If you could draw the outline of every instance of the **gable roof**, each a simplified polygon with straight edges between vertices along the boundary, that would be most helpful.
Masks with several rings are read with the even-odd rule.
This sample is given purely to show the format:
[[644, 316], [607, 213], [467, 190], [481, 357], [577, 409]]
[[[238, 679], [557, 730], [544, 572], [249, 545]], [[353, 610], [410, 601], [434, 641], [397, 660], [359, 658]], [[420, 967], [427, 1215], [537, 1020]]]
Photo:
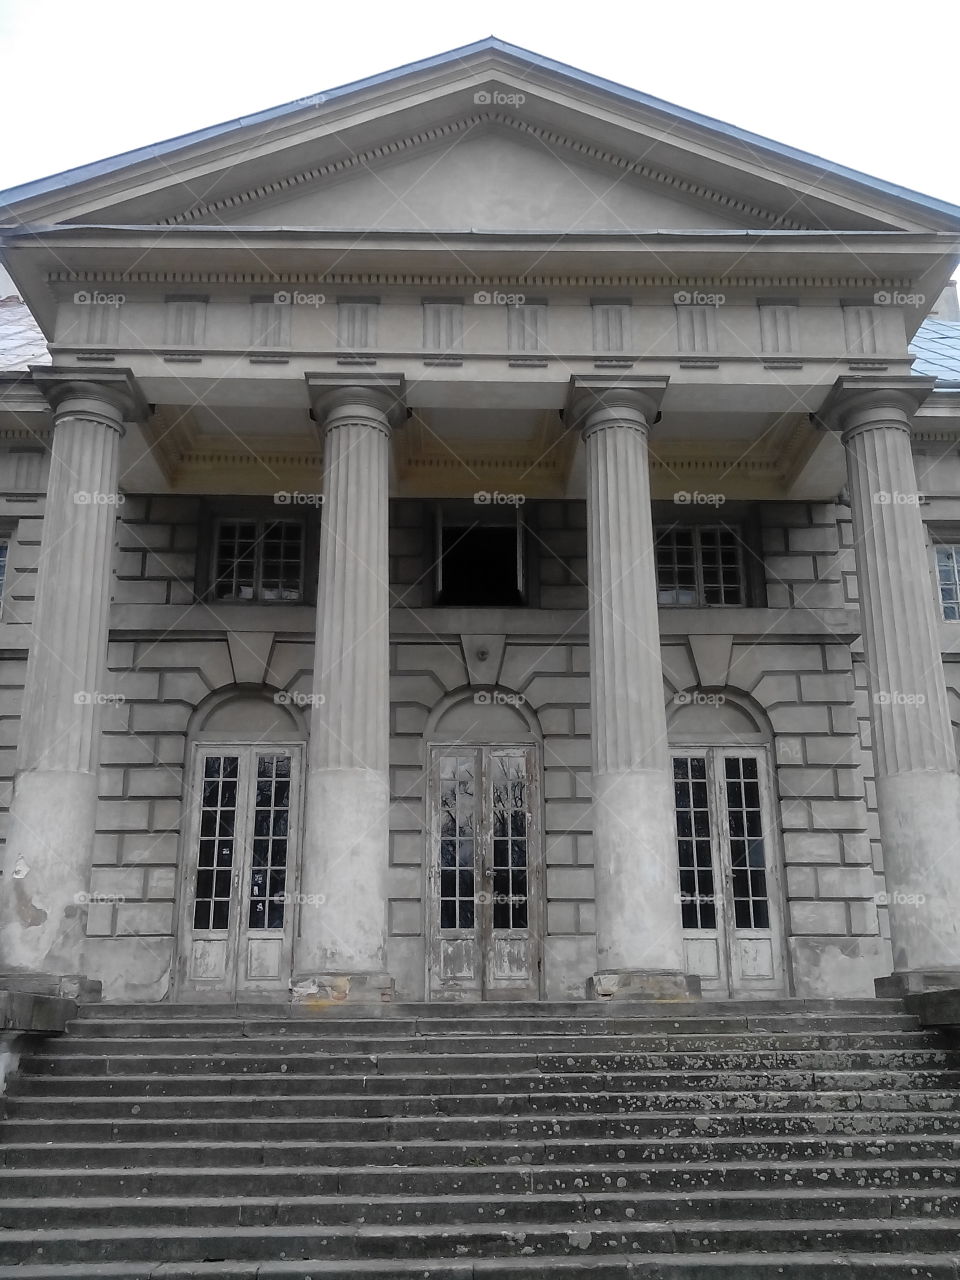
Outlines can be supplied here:
[[[177, 186], [171, 171], [190, 158], [194, 171], [207, 161], [214, 168], [227, 149], [234, 158], [247, 141], [261, 145], [266, 134], [279, 152], [292, 144], [300, 127], [308, 130], [330, 113], [338, 117], [353, 104], [379, 102], [384, 117], [396, 108], [405, 87], [424, 91], [411, 115], [422, 120], [427, 93], [475, 83], [478, 74], [506, 77], [547, 99], [544, 84], [575, 92], [581, 105], [587, 98], [626, 113], [625, 118], [646, 123], [656, 135], [656, 144], [665, 155], [680, 154], [679, 142], [708, 139], [716, 149], [752, 162], [754, 188], [774, 177], [789, 193], [791, 179], [811, 186], [805, 194], [814, 205], [844, 191], [863, 209], [884, 209], [887, 216], [872, 225], [895, 229], [901, 215], [900, 229], [960, 230], [960, 207], [867, 175], [491, 37], [298, 100], [143, 147], [0, 192], [0, 221], [8, 223], [89, 220], [100, 192], [104, 209], [122, 207], [128, 189], [132, 191], [137, 179], [147, 176], [157, 193], [166, 178], [169, 189]], [[147, 222], [168, 220], [111, 216], [100, 222]], [[82, 215], [76, 217], [76, 201], [85, 192]], [[249, 166], [253, 176], [263, 172], [263, 163]], [[686, 160], [701, 162], [690, 145]]]

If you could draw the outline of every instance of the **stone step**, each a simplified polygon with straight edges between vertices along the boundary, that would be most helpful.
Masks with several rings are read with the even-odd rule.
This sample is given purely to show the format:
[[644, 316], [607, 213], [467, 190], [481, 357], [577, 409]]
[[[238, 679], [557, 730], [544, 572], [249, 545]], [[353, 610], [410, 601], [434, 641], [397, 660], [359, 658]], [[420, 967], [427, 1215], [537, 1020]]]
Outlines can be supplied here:
[[192, 1202], [216, 1189], [219, 1195], [243, 1197], [370, 1196], [522, 1195], [567, 1193], [581, 1195], [623, 1192], [636, 1196], [656, 1193], [759, 1192], [787, 1195], [794, 1190], [827, 1193], [854, 1191], [956, 1193], [960, 1182], [956, 1148], [946, 1152], [936, 1141], [923, 1146], [921, 1156], [911, 1145], [891, 1143], [883, 1151], [866, 1143], [800, 1146], [745, 1144], [745, 1150], [729, 1144], [718, 1149], [704, 1144], [649, 1149], [645, 1161], [636, 1150], [624, 1161], [529, 1162], [512, 1153], [505, 1162], [493, 1160], [456, 1167], [435, 1160], [409, 1166], [357, 1162], [333, 1168], [291, 1161], [274, 1165], [243, 1161], [231, 1149], [217, 1149], [223, 1164], [199, 1165], [164, 1164], [65, 1168], [0, 1168], [0, 1205], [13, 1198], [122, 1197], [127, 1204], [151, 1195]]
[[822, 1076], [815, 1087], [792, 1091], [782, 1088], [669, 1090], [651, 1091], [636, 1074], [585, 1073], [581, 1075], [554, 1073], [507, 1077], [467, 1076], [357, 1076], [342, 1078], [295, 1073], [205, 1074], [198, 1072], [142, 1076], [20, 1075], [16, 1082], [16, 1096], [105, 1097], [135, 1091], [144, 1097], [171, 1095], [205, 1096], [234, 1093], [268, 1097], [307, 1093], [326, 1098], [332, 1108], [345, 1099], [416, 1096], [437, 1098], [439, 1111], [472, 1106], [477, 1099], [526, 1096], [525, 1109], [542, 1111], [565, 1105], [584, 1111], [595, 1108], [618, 1111], [664, 1110], [712, 1113], [723, 1111], [779, 1111], [797, 1109], [827, 1112], [851, 1110], [960, 1110], [960, 1094], [949, 1088], [881, 1088], [874, 1077], [869, 1077], [866, 1092], [854, 1087], [828, 1089]]
[[[704, 1218], [685, 1230], [682, 1224], [627, 1221], [610, 1224], [458, 1224], [454, 1251], [464, 1256], [512, 1258], [519, 1254], [531, 1257], [629, 1255], [639, 1260], [647, 1253], [701, 1254], [719, 1252], [809, 1250], [946, 1252], [956, 1247], [960, 1219], [899, 1217], [895, 1219], [744, 1220], [736, 1223]], [[3, 1232], [4, 1262], [137, 1261], [153, 1265], [159, 1250], [167, 1260], [189, 1261], [249, 1259], [266, 1261], [274, 1257], [343, 1259], [444, 1258], [451, 1244], [448, 1224], [418, 1224], [413, 1226], [300, 1224], [293, 1228], [263, 1225], [202, 1228], [154, 1226], [148, 1234], [135, 1227]]]
[[[435, 1261], [418, 1259], [306, 1260], [167, 1262], [150, 1273], [161, 1280], [352, 1280], [514, 1280], [638, 1280], [642, 1275], [645, 1280], [958, 1280], [956, 1253], [905, 1253], [899, 1250], [882, 1254], [850, 1252], [839, 1258], [836, 1253], [819, 1251], [770, 1253], [742, 1252], [694, 1258], [668, 1254], [644, 1254], [642, 1262], [634, 1257], [550, 1257], [484, 1258]], [[147, 1280], [144, 1268], [135, 1264], [100, 1262], [56, 1265], [43, 1263], [8, 1267], [0, 1264], [0, 1280]]]
[[[670, 1159], [712, 1161], [725, 1152], [728, 1158], [798, 1160], [819, 1158], [826, 1148], [839, 1155], [847, 1147], [855, 1151], [853, 1135], [795, 1135], [785, 1138], [761, 1136], [726, 1138], [655, 1138], [633, 1135], [584, 1139], [545, 1136], [528, 1141], [506, 1138], [450, 1141], [442, 1144], [430, 1139], [385, 1143], [311, 1140], [235, 1141], [152, 1141], [131, 1143], [43, 1142], [0, 1146], [0, 1168], [11, 1169], [133, 1167], [137, 1165], [200, 1167], [240, 1164], [281, 1167], [291, 1163], [328, 1169], [373, 1164], [476, 1166], [516, 1163], [563, 1165], [607, 1161], [613, 1166]], [[890, 1160], [904, 1148], [908, 1156], [954, 1160], [960, 1159], [960, 1143], [954, 1135], [931, 1137], [924, 1134], [885, 1139], [867, 1138], [866, 1159]]]
[[[688, 1045], [678, 1049], [667, 1039], [656, 1049], [633, 1038], [544, 1037], [511, 1039], [507, 1047], [492, 1055], [521, 1065], [525, 1059], [538, 1064], [541, 1058], [579, 1058], [591, 1066], [627, 1065], [645, 1069], [662, 1067], [671, 1070], [701, 1067], [720, 1070], [755, 1067], [866, 1068], [900, 1067], [908, 1069], [948, 1065], [960, 1069], [960, 1050], [935, 1044], [913, 1047], [856, 1048], [844, 1046], [790, 1048], [774, 1036], [769, 1046], [716, 1047], [715, 1041], [705, 1037], [701, 1050]], [[221, 1039], [196, 1036], [187, 1043], [175, 1038], [109, 1039], [69, 1037], [44, 1047], [37, 1057], [47, 1060], [81, 1057], [99, 1059], [121, 1057], [245, 1056], [268, 1053], [283, 1058], [308, 1055], [319, 1061], [352, 1064], [362, 1068], [372, 1059], [405, 1063], [436, 1062], [440, 1070], [459, 1060], [491, 1059], [490, 1041], [478, 1037], [475, 1041], [407, 1038], [393, 1043], [373, 1039], [357, 1042], [323, 1039], [248, 1037]]]
[[889, 1218], [960, 1217], [960, 1189], [931, 1188], [903, 1193], [894, 1186], [892, 1192], [879, 1188], [794, 1188], [785, 1196], [782, 1190], [716, 1191], [684, 1191], [682, 1195], [653, 1191], [553, 1192], [547, 1195], [526, 1192], [505, 1206], [502, 1193], [464, 1195], [441, 1192], [433, 1196], [346, 1195], [287, 1195], [280, 1201], [257, 1194], [180, 1197], [145, 1196], [134, 1199], [89, 1196], [65, 1198], [7, 1198], [0, 1205], [0, 1230], [38, 1230], [86, 1228], [278, 1226], [354, 1224], [397, 1226], [450, 1223], [457, 1224], [509, 1223], [512, 1230], [520, 1223], [581, 1223], [698, 1221], [705, 1218], [723, 1221], [756, 1218], [762, 1210], [763, 1220]]
[[[447, 1142], [514, 1139], [525, 1143], [547, 1138], [604, 1139], [678, 1136], [678, 1121], [685, 1121], [691, 1135], [718, 1135], [724, 1131], [744, 1134], [768, 1132], [773, 1125], [770, 1117], [761, 1115], [752, 1130], [736, 1124], [736, 1116], [720, 1114], [707, 1116], [668, 1113], [649, 1118], [644, 1113], [568, 1115], [555, 1111], [520, 1118], [512, 1115], [435, 1117], [427, 1115], [374, 1118], [350, 1118], [334, 1113], [319, 1117], [300, 1114], [264, 1117], [204, 1115], [157, 1118], [123, 1114], [97, 1118], [65, 1117], [11, 1118], [3, 1125], [0, 1159], [5, 1148], [20, 1144], [144, 1143], [181, 1141], [189, 1144], [310, 1141], [364, 1143], [440, 1141]], [[960, 1109], [950, 1113], [953, 1123], [938, 1132], [960, 1133]], [[819, 1117], [799, 1117], [808, 1119], [808, 1132], [823, 1128]]]

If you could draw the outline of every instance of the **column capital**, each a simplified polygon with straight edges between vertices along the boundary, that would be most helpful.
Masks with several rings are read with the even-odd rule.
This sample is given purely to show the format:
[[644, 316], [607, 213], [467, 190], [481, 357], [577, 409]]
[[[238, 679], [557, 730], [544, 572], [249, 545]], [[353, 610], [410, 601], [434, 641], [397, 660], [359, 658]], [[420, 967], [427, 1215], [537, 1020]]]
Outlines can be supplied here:
[[820, 409], [810, 416], [823, 429], [839, 432], [844, 439], [854, 430], [885, 426], [893, 426], [909, 431], [911, 419], [935, 386], [936, 379], [930, 377], [872, 376], [845, 375], [838, 378], [828, 393]]
[[354, 373], [308, 373], [305, 376], [314, 418], [322, 435], [339, 424], [340, 419], [355, 421], [359, 417], [372, 419], [374, 424], [388, 432], [406, 420], [407, 412], [405, 399], [406, 385], [403, 373], [390, 373], [365, 375]]
[[99, 420], [123, 433], [123, 422], [144, 421], [149, 415], [149, 406], [131, 369], [99, 369], [61, 368], [34, 365], [29, 367], [35, 384], [53, 409], [55, 421], [72, 416], [83, 416]]
[[630, 426], [644, 431], [657, 420], [669, 377], [632, 378], [624, 379], [615, 375], [588, 377], [573, 375], [570, 380], [564, 422], [570, 429], [579, 429], [584, 434], [609, 426]]

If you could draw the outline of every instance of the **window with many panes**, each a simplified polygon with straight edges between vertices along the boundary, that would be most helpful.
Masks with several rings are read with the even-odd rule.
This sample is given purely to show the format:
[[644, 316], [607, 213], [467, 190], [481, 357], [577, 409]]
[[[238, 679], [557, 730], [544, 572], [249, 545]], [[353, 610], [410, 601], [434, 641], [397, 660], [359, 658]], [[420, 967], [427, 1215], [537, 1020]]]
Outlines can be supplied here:
[[656, 529], [656, 562], [658, 602], [661, 606], [676, 606], [743, 605], [745, 601], [744, 575], [741, 537], [738, 527], [719, 525], [670, 525]]
[[299, 602], [303, 599], [304, 565], [304, 528], [301, 522], [289, 520], [252, 520], [230, 519], [219, 521], [216, 534], [216, 559], [213, 580], [213, 597], [219, 601]]
[[0, 540], [0, 616], [2, 616], [3, 601], [7, 568], [7, 562], [9, 543], [5, 540]]
[[938, 585], [943, 618], [949, 621], [960, 621], [960, 544], [939, 544], [936, 548], [936, 561]]

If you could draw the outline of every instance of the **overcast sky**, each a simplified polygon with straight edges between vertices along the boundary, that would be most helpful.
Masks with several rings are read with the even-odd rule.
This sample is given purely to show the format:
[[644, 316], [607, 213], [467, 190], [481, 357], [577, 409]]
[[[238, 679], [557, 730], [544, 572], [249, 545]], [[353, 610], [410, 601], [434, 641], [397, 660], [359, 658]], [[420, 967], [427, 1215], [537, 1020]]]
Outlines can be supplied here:
[[906, 7], [887, 0], [760, 0], [663, 0], [591, 1], [470, 0], [372, 0], [332, 3], [327, 0], [165, 0], [159, 5], [140, 0], [0, 0], [0, 189], [344, 84], [490, 35], [879, 177], [960, 204], [960, 77], [957, 64], [960, 0], [914, 0]]

